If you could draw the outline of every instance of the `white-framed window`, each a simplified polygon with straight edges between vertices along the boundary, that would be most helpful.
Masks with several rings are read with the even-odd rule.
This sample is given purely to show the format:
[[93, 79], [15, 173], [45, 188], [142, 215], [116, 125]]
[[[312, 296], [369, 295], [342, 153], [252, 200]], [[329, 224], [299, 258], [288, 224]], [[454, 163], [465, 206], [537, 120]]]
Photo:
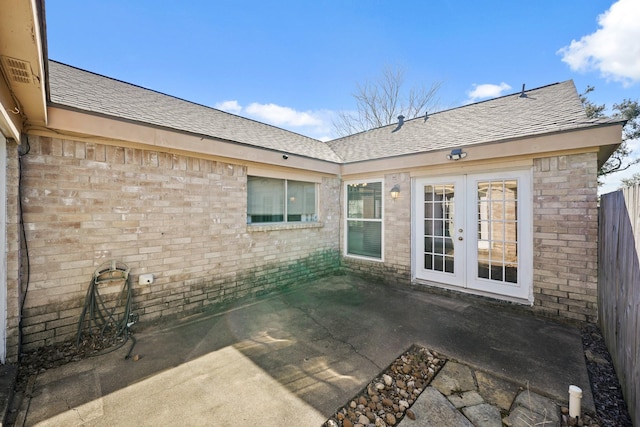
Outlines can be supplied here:
[[346, 221], [345, 244], [345, 251], [346, 255], [382, 260], [383, 256], [383, 190], [384, 186], [382, 179], [372, 180], [353, 181], [345, 183], [345, 217]]
[[266, 223], [299, 222], [318, 222], [317, 205], [317, 183], [255, 176], [248, 176], [247, 181], [247, 224]]

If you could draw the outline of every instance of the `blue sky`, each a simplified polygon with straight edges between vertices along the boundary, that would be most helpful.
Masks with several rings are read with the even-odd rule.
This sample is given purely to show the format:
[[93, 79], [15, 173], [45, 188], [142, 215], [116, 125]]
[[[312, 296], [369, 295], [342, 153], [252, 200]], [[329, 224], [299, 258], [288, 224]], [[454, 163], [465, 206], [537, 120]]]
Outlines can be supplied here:
[[[198, 103], [222, 109], [320, 139], [335, 137], [331, 123], [337, 112], [352, 110], [356, 105], [351, 95], [359, 84], [375, 80], [386, 67], [404, 70], [406, 87], [427, 86], [440, 81], [439, 101], [442, 109], [519, 91], [523, 82], [527, 89], [572, 79], [580, 93], [590, 84], [597, 89], [590, 97], [595, 103], [610, 105], [625, 98], [640, 98], [640, 0], [521, 0], [451, 1], [447, 0], [394, 2], [377, 0], [255, 1], [207, 1], [171, 2], [119, 0], [99, 1], [58, 0], [46, 2], [48, 50], [51, 59]], [[610, 184], [614, 190], [619, 177], [613, 176]], [[640, 144], [634, 146], [640, 156]]]

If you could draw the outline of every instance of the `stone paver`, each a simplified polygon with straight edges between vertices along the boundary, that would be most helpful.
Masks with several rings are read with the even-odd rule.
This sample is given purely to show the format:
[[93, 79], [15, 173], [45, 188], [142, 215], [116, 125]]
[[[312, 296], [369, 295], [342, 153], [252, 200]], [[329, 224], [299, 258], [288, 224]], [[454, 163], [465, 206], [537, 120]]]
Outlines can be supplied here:
[[521, 391], [516, 398], [513, 406], [516, 408], [520, 407], [533, 414], [538, 414], [540, 417], [530, 416], [533, 418], [544, 421], [549, 420], [553, 423], [558, 423], [560, 419], [559, 414], [559, 406], [552, 400], [528, 390]]
[[[402, 427], [423, 426], [461, 426], [484, 427], [502, 427], [503, 423], [509, 427], [548, 427], [560, 425], [559, 413], [560, 405], [554, 401], [529, 390], [524, 387], [472, 368], [462, 363], [448, 361], [421, 395], [411, 408], [416, 416], [415, 421], [406, 417], [399, 423]], [[509, 414], [503, 418], [505, 411]]]
[[458, 410], [434, 387], [428, 386], [418, 398], [412, 407], [413, 412], [416, 414], [416, 420], [412, 420], [406, 416], [399, 425], [403, 427], [440, 427], [445, 426], [474, 427], [472, 423]]
[[476, 391], [469, 391], [458, 394], [454, 393], [446, 397], [455, 407], [459, 409], [465, 407], [472, 406], [484, 403], [482, 396]]
[[431, 384], [434, 387], [439, 391], [446, 396], [457, 393], [474, 390], [477, 391], [477, 387], [470, 368], [466, 365], [450, 361], [448, 360]]
[[463, 414], [477, 427], [502, 427], [502, 419], [500, 411], [497, 407], [486, 403], [467, 407], [462, 409]]
[[502, 420], [504, 424], [509, 427], [529, 427], [533, 426], [538, 427], [550, 427], [558, 425], [558, 423], [553, 421], [544, 415], [538, 414], [524, 407], [516, 407], [509, 415]]
[[506, 411], [510, 409], [512, 404], [520, 389], [518, 385], [508, 381], [500, 379], [492, 375], [479, 371], [475, 371], [475, 376], [477, 381], [479, 393], [483, 398], [487, 402], [495, 405], [501, 409]]

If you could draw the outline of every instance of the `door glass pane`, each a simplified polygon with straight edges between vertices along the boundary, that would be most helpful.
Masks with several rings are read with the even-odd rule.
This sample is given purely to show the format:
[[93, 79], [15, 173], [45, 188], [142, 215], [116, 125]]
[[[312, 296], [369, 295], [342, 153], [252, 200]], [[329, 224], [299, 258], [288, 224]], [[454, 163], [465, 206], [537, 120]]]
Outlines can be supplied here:
[[454, 236], [455, 192], [455, 184], [424, 185], [424, 194], [424, 269], [449, 273], [454, 273], [454, 242], [452, 236]]
[[433, 237], [425, 237], [425, 252], [433, 253], [434, 249], [433, 250], [434, 241]]
[[434, 228], [435, 230], [433, 218], [432, 220], [430, 217], [429, 219], [425, 219], [424, 224], [425, 235], [432, 236], [434, 233]]
[[425, 254], [424, 259], [424, 268], [427, 270], [432, 270], [433, 268], [433, 255], [429, 253], [430, 254]]
[[505, 200], [513, 200], [517, 199], [517, 181], [515, 180], [510, 180], [508, 181], [504, 181], [504, 186]]
[[478, 261], [478, 277], [480, 278], [489, 279], [489, 265], [485, 262]]
[[433, 203], [427, 202], [425, 202], [425, 210], [424, 214], [425, 218], [432, 218], [434, 217], [433, 210]]
[[505, 269], [505, 281], [512, 283], [517, 283], [517, 265], [509, 260], [517, 259], [517, 243], [507, 243], [505, 246], [505, 258], [506, 262]]
[[443, 270], [444, 272], [444, 267], [443, 256], [439, 255], [434, 255], [434, 263], [433, 270], [442, 272]]
[[454, 274], [454, 258], [451, 256], [445, 256], [445, 272]]
[[453, 256], [455, 250], [453, 238], [447, 237], [443, 239], [444, 243], [444, 249], [443, 253], [447, 254], [449, 256]]
[[505, 237], [504, 229], [505, 223], [503, 222], [495, 222], [492, 224], [491, 235], [493, 240], [497, 242], [503, 242]]
[[477, 183], [478, 204], [477, 209], [478, 220], [477, 225], [478, 245], [477, 243], [478, 278], [487, 279], [507, 283], [517, 283], [518, 269], [518, 256], [517, 249], [518, 245], [517, 180], [491, 180]]

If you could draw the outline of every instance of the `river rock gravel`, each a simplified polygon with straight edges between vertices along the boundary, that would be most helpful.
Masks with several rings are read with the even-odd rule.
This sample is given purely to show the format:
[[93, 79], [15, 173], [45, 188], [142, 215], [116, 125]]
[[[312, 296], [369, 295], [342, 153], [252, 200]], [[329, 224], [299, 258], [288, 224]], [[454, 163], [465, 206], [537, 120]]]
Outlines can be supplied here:
[[348, 427], [373, 425], [377, 427], [385, 427], [394, 426], [403, 419], [405, 415], [412, 419], [416, 418], [410, 408], [419, 395], [435, 376], [445, 362], [445, 358], [434, 351], [418, 346], [412, 346], [392, 363], [387, 369], [374, 379], [345, 405], [337, 410], [325, 423], [324, 427]]

